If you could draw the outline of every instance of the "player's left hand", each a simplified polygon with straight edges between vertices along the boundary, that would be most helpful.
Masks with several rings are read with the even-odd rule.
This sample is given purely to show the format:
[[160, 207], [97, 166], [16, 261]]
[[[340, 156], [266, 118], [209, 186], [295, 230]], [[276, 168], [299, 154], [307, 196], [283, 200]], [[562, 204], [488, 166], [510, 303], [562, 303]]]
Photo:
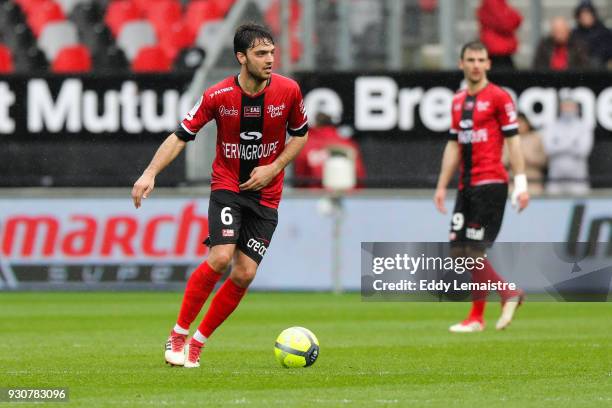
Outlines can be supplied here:
[[528, 192], [522, 192], [517, 196], [514, 204], [512, 205], [516, 208], [519, 213], [525, 209], [528, 206], [530, 198]]
[[278, 169], [275, 164], [271, 164], [262, 166], [255, 167], [250, 174], [250, 178], [245, 182], [239, 185], [240, 190], [247, 190], [256, 191], [260, 190], [269, 184], [276, 175], [278, 175], [280, 171]]

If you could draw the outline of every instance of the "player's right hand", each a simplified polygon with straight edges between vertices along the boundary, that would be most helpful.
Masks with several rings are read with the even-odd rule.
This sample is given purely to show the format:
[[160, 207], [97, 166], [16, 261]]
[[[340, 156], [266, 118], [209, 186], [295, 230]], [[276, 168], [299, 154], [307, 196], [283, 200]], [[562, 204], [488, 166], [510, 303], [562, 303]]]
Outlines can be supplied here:
[[434, 199], [434, 203], [439, 212], [443, 213], [441, 214], [446, 214], [447, 210], [445, 206], [446, 193], [446, 189], [442, 188], [437, 188], [435, 192]]
[[131, 194], [134, 204], [135, 208], [140, 208], [142, 199], [146, 199], [151, 192], [153, 191], [155, 183], [155, 176], [149, 173], [145, 172], [141, 176], [135, 183], [132, 190]]

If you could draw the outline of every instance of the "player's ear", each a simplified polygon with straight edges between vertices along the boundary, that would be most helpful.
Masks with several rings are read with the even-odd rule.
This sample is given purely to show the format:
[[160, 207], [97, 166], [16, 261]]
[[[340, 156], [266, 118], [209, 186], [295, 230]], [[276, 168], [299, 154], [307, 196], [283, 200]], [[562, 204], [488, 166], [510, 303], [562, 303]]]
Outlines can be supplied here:
[[239, 63], [242, 65], [246, 64], [246, 56], [245, 54], [241, 52], [237, 52], [236, 55], [236, 57]]

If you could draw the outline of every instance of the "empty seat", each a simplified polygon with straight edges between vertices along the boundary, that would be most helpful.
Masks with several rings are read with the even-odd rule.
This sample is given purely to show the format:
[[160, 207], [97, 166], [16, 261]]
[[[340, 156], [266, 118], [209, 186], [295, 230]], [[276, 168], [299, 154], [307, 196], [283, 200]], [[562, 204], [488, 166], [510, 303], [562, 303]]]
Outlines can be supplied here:
[[174, 60], [177, 54], [183, 49], [192, 45], [194, 41], [189, 30], [185, 26], [182, 22], [178, 22], [167, 28], [159, 32], [159, 44], [171, 60]]
[[184, 22], [195, 37], [199, 31], [202, 24], [206, 22], [218, 20], [222, 19], [224, 17], [213, 1], [197, 0], [199, 1], [192, 1], [187, 7], [184, 17]]
[[112, 45], [105, 50], [100, 49], [94, 55], [94, 71], [105, 74], [110, 73], [121, 73], [129, 71], [129, 64], [123, 51], [114, 45]]
[[92, 59], [89, 51], [84, 45], [73, 45], [60, 50], [52, 64], [52, 72], [57, 73], [81, 73], [90, 72], [92, 68]]
[[143, 15], [140, 9], [133, 2], [126, 0], [120, 0], [112, 2], [108, 5], [104, 20], [115, 37], [117, 36], [125, 24], [132, 21], [141, 19]]
[[132, 61], [135, 57], [140, 49], [146, 46], [151, 46], [157, 44], [157, 37], [151, 24], [145, 20], [138, 21], [133, 21], [125, 24], [117, 37], [117, 44], [125, 53], [129, 61]]
[[10, 49], [6, 46], [0, 43], [0, 74], [8, 74], [13, 72], [14, 70], [12, 55]]
[[46, 25], [52, 22], [65, 20], [65, 16], [60, 6], [56, 3], [50, 1], [39, 4], [41, 5], [27, 16], [27, 21], [35, 36], [38, 37]]
[[35, 46], [30, 46], [32, 47], [21, 49], [15, 49], [13, 57], [15, 70], [16, 72], [35, 73], [39, 73], [46, 72], [48, 67], [48, 62], [43, 52]]
[[195, 41], [195, 45], [207, 51], [208, 52], [210, 47], [215, 44], [219, 43], [220, 41], [224, 41], [225, 45], [229, 45], [233, 44], [233, 38], [226, 38], [224, 39], [220, 38], [220, 33], [224, 23], [223, 20], [207, 21], [201, 26], [199, 30]]
[[79, 37], [82, 43], [88, 47], [91, 50], [92, 54], [96, 54], [99, 50], [103, 50], [105, 52], [108, 47], [115, 44], [115, 41], [108, 27], [103, 23], [98, 23], [88, 28], [79, 29]]
[[59, 50], [70, 45], [75, 45], [79, 43], [78, 38], [78, 33], [74, 23], [67, 21], [49, 23], [45, 26], [38, 39], [38, 46], [45, 54], [49, 61], [54, 61]]
[[28, 26], [24, 23], [18, 23], [10, 30], [6, 30], [3, 36], [6, 43], [13, 49], [27, 49], [35, 44], [36, 40], [32, 32]]
[[55, 0], [60, 6], [62, 9], [65, 15], [69, 15], [78, 5], [88, 4], [92, 4], [94, 0]]
[[196, 47], [190, 47], [182, 50], [177, 56], [174, 61], [173, 68], [175, 71], [182, 72], [186, 71], [191, 72], [195, 71], [204, 61], [206, 55], [205, 51], [200, 48]]
[[166, 55], [162, 48], [158, 46], [149, 46], [147, 47], [141, 48], [137, 55], [134, 59], [131, 67], [133, 72], [141, 73], [158, 72], [162, 73], [171, 71], [172, 66], [172, 62]]
[[104, 10], [98, 3], [94, 2], [78, 3], [71, 11], [69, 15], [71, 20], [76, 24], [78, 28], [83, 30], [90, 29], [92, 25], [103, 22], [104, 16]]
[[147, 18], [152, 24], [156, 30], [159, 37], [162, 32], [172, 25], [181, 21], [182, 17], [183, 17], [181, 4], [173, 0], [159, 0], [151, 3], [148, 9], [144, 12]]

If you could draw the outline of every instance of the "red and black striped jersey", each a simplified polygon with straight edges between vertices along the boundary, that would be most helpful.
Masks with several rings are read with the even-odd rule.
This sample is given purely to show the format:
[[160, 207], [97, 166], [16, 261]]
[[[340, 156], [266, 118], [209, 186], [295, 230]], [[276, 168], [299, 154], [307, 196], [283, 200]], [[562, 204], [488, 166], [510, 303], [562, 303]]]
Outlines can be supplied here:
[[[265, 88], [257, 94], [249, 95], [241, 89], [237, 76], [229, 77], [205, 91], [201, 98], [181, 122], [176, 134], [180, 138], [186, 141], [193, 140], [200, 129], [209, 121], [215, 120], [217, 125], [216, 156], [213, 163], [211, 187], [213, 191], [222, 189], [240, 193], [238, 185], [249, 179], [250, 174], [255, 167], [272, 163], [284, 149], [287, 132], [293, 136], [304, 136], [308, 129], [307, 120], [301, 91], [298, 84], [293, 80], [273, 73]], [[262, 191], [243, 193], [256, 195], [262, 205], [277, 208], [281, 199], [284, 175], [282, 170]]]
[[452, 104], [452, 122], [450, 132], [450, 139], [459, 142], [461, 160], [460, 165], [460, 179], [459, 190], [466, 186], [474, 186], [492, 183], [503, 183], [508, 181], [508, 176], [502, 162], [502, 157], [504, 138], [518, 135], [517, 111], [511, 96], [499, 86], [490, 83], [475, 95], [470, 95], [466, 90], [462, 90], [455, 94]]

